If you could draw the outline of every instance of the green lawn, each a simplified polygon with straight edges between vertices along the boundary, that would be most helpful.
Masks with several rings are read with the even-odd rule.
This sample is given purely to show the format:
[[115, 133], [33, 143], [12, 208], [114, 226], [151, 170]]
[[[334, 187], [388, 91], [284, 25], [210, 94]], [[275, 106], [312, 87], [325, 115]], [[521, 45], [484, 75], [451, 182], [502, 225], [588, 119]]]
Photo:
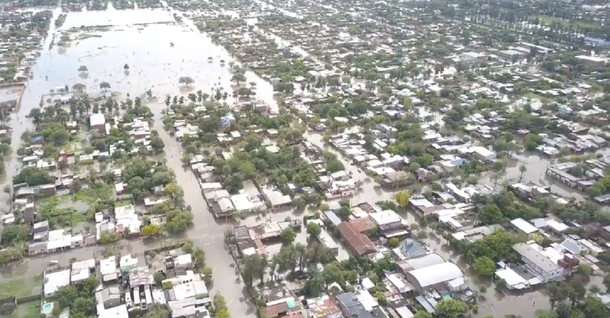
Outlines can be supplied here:
[[37, 275], [32, 278], [27, 279], [23, 278], [19, 278], [0, 282], [0, 299], [13, 296], [13, 297], [20, 298], [26, 297], [34, 294], [36, 289], [41, 288], [42, 280], [42, 275]]
[[25, 303], [18, 305], [17, 310], [17, 317], [24, 318], [37, 318], [41, 317], [41, 311], [40, 302], [39, 300], [35, 300], [27, 303]]
[[564, 26], [581, 27], [596, 27], [596, 24], [591, 22], [582, 21], [574, 20], [565, 20], [561, 18], [557, 17], [540, 15], [531, 15], [530, 18], [531, 19], [539, 18], [541, 24], [549, 26], [554, 23], [558, 23], [564, 25]]

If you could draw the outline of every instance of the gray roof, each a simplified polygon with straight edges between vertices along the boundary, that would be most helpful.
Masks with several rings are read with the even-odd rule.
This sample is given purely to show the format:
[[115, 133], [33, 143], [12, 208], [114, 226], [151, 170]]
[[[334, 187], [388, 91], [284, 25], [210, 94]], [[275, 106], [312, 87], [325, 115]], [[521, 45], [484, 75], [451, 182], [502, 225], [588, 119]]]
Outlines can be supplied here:
[[340, 305], [343, 309], [349, 313], [349, 317], [354, 318], [372, 318], [372, 315], [367, 311], [362, 303], [358, 300], [356, 295], [352, 292], [348, 292], [336, 296], [337, 300], [338, 300]]
[[513, 246], [513, 249], [519, 253], [521, 257], [528, 260], [539, 268], [545, 272], [550, 272], [559, 269], [559, 265], [555, 263], [545, 256], [527, 244], [523, 243], [518, 243]]
[[14, 89], [9, 89], [11, 88], [7, 89], [0, 89], [0, 103], [12, 102], [14, 101], [16, 102], [19, 98], [21, 94], [20, 90]]
[[430, 253], [430, 254], [420, 257], [407, 260], [406, 262], [412, 270], [420, 269], [423, 268], [439, 264], [446, 262], [445, 261], [441, 256], [435, 253]]
[[425, 247], [419, 242], [415, 240], [407, 238], [401, 244], [401, 250], [404, 255], [408, 258], [415, 258], [420, 257], [426, 255], [427, 251]]

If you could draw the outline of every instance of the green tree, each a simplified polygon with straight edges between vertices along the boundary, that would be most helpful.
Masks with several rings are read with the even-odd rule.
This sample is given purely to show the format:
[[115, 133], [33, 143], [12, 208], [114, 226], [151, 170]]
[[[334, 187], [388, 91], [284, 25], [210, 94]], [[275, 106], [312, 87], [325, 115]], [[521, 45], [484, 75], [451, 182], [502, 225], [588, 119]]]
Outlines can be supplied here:
[[388, 242], [388, 244], [391, 248], [395, 248], [399, 246], [400, 244], [400, 243], [399, 239], [394, 237], [395, 238], [391, 238]]
[[599, 298], [590, 295], [585, 298], [580, 307], [587, 318], [603, 318], [608, 317], [608, 311], [604, 304], [600, 300]]
[[486, 256], [481, 256], [483, 257], [480, 257], [475, 261], [473, 266], [479, 275], [484, 276], [490, 276], [494, 274], [496, 268], [495, 266], [495, 262], [490, 258]]
[[468, 305], [463, 302], [459, 300], [451, 299], [444, 299], [438, 303], [436, 309], [436, 313], [439, 317], [448, 318], [456, 318], [460, 315], [464, 314], [469, 311]]
[[406, 208], [408, 204], [411, 196], [409, 192], [407, 191], [404, 191], [397, 193], [395, 196], [396, 203], [400, 206], [404, 208], [405, 206]]
[[414, 314], [413, 318], [432, 318], [432, 315], [426, 311], [422, 310], [418, 311]]
[[54, 182], [54, 178], [48, 173], [44, 170], [34, 167], [24, 167], [17, 175], [13, 177], [13, 184], [25, 183], [31, 186], [35, 186], [39, 185], [48, 184]]
[[162, 151], [164, 149], [165, 145], [162, 139], [158, 137], [152, 137], [150, 141], [150, 145], [153, 149], [153, 151], [158, 152]]
[[291, 227], [287, 228], [282, 232], [282, 237], [284, 241], [285, 244], [292, 244], [296, 238], [296, 233]]
[[28, 240], [27, 239], [29, 234], [29, 227], [24, 225], [8, 225], [2, 230], [1, 239], [2, 244], [6, 246], [7, 245], [24, 242]]
[[161, 227], [158, 225], [153, 224], [149, 224], [142, 227], [141, 231], [142, 235], [147, 236], [155, 236], [159, 234], [161, 230]]
[[478, 214], [479, 219], [483, 224], [488, 225], [493, 224], [497, 224], [502, 222], [503, 216], [501, 211], [496, 204], [488, 204], [481, 208]]
[[309, 222], [307, 225], [307, 233], [313, 236], [317, 236], [321, 233], [322, 229], [321, 228], [318, 224], [313, 222]]

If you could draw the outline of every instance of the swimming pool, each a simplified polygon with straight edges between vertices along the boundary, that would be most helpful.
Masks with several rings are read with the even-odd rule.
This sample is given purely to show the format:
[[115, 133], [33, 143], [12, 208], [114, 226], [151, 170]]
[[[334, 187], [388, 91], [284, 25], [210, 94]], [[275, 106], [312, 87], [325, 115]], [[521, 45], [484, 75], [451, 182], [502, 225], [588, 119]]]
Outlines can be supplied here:
[[44, 303], [42, 307], [42, 312], [45, 314], [51, 314], [54, 306], [53, 307], [53, 303]]

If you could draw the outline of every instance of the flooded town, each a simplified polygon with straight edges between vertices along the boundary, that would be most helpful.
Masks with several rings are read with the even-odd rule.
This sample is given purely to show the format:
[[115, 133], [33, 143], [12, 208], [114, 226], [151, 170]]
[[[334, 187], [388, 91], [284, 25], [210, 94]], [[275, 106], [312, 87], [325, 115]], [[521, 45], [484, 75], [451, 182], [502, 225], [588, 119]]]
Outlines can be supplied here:
[[607, 2], [593, 0], [582, 2], [463, 0], [432, 1], [118, 0], [1, 0], [0, 61], [0, 183], [0, 317], [279, 318], [285, 316], [316, 318], [491, 318], [610, 318], [610, 45]]

